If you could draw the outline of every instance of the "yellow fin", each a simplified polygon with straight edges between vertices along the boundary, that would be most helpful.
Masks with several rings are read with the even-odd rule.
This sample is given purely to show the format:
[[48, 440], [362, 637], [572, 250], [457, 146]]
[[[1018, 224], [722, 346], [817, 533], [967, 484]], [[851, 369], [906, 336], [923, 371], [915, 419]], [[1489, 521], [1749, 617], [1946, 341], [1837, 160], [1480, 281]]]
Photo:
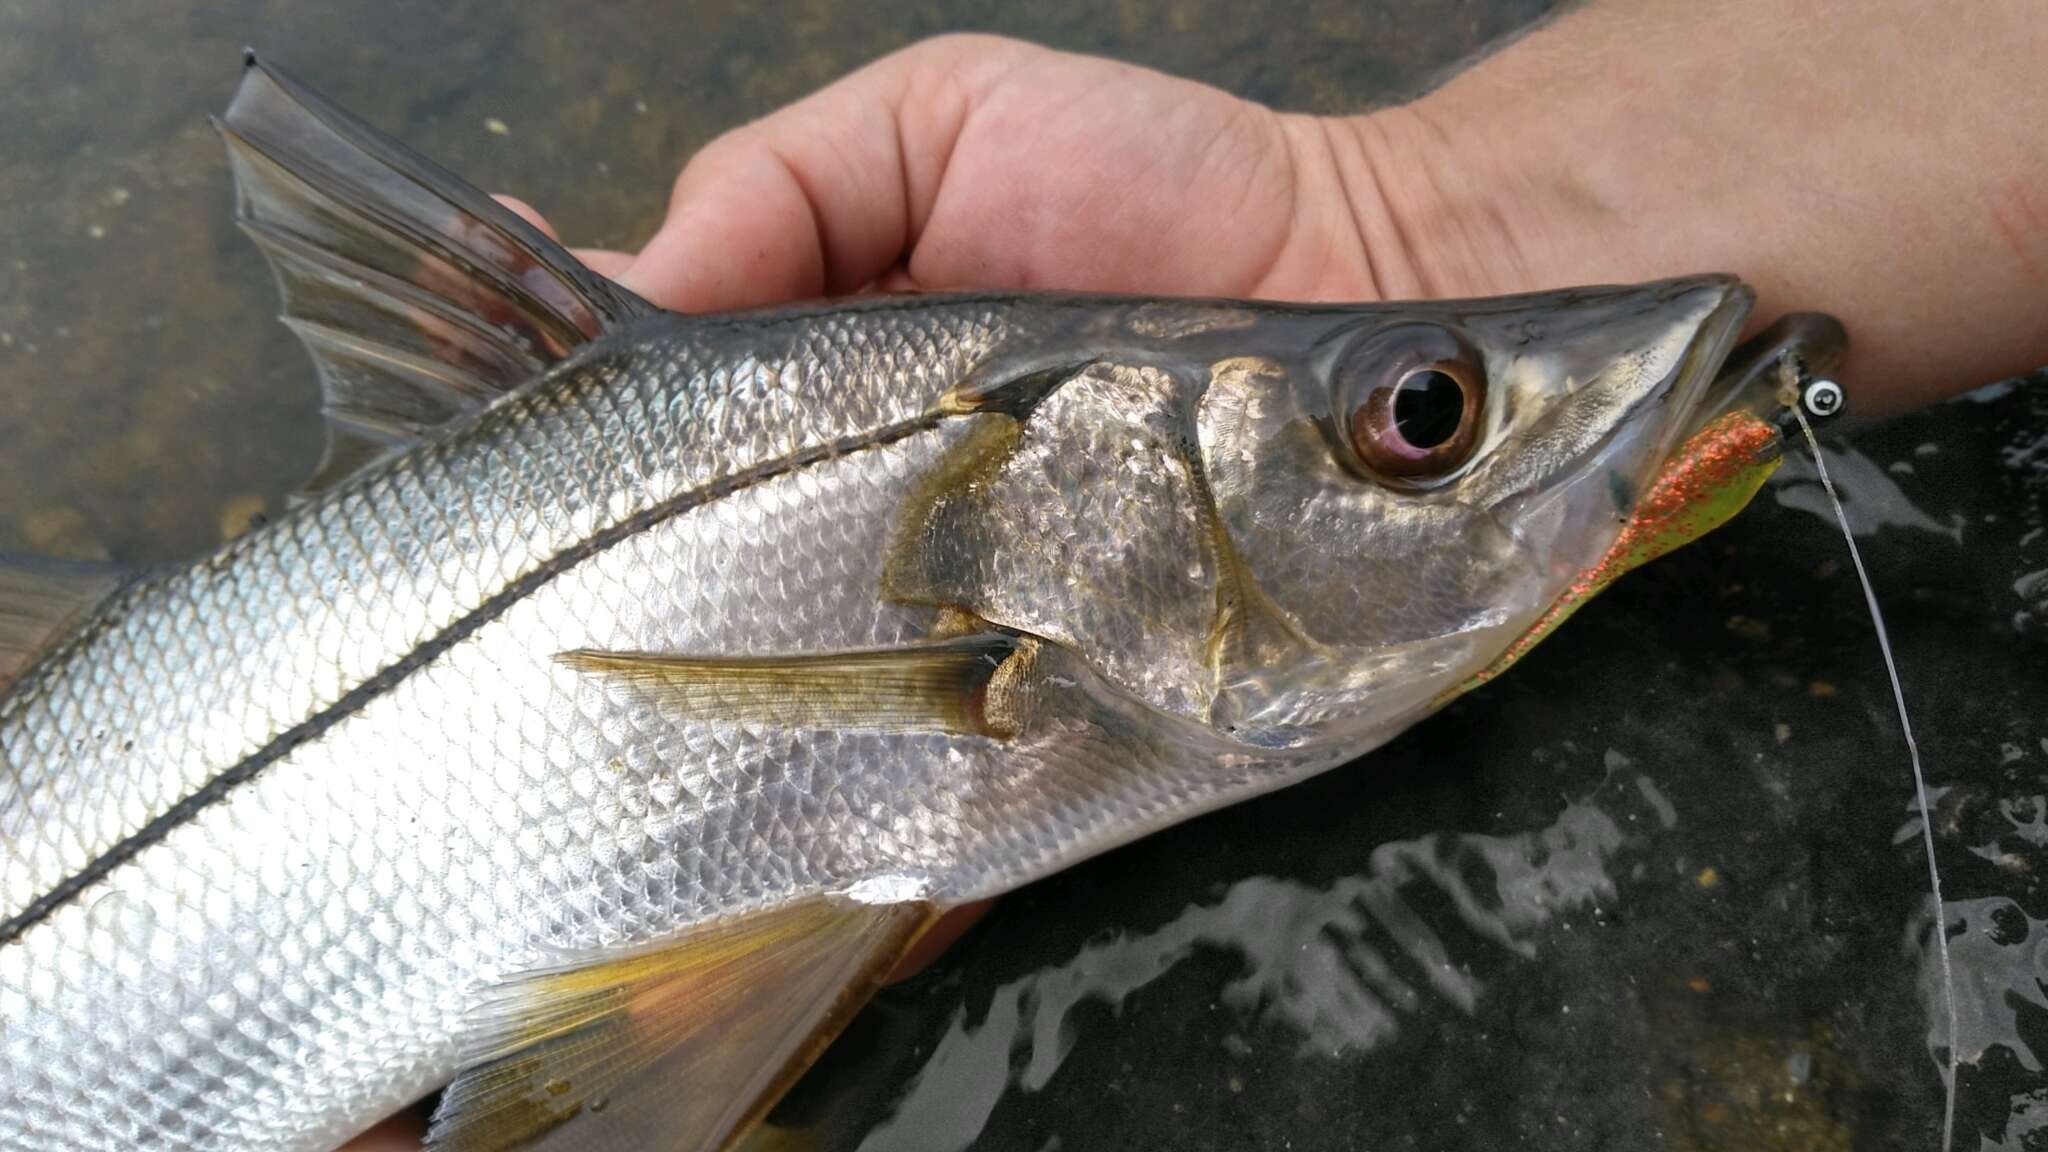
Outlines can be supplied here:
[[426, 1143], [431, 1152], [503, 1152], [514, 1149], [596, 1152], [713, 1152], [730, 1147], [751, 1128], [848, 1021], [937, 914], [928, 904], [869, 905], [838, 898], [815, 898], [701, 927], [663, 944], [514, 975], [488, 997], [468, 1059], [438, 1107]]
[[1004, 664], [1020, 651], [1020, 641], [1007, 635], [983, 633], [904, 647], [827, 653], [749, 657], [704, 657], [646, 653], [612, 653], [581, 650], [560, 654], [557, 661], [584, 674], [612, 677], [639, 687], [666, 705], [694, 718], [799, 728], [858, 728], [883, 731], [929, 731], [1009, 737], [1015, 728], [989, 708], [989, 687]]

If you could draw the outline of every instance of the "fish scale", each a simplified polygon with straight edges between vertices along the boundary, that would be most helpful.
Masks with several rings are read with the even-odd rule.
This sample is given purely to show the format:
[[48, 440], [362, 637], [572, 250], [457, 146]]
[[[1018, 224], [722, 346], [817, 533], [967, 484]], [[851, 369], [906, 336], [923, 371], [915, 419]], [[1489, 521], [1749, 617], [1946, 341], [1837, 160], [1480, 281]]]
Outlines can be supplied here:
[[[594, 700], [548, 661], [564, 647], [836, 646], [907, 639], [926, 612], [880, 608], [872, 563], [866, 586], [831, 579], [814, 588], [762, 585], [759, 598], [733, 580], [711, 601], [698, 594], [698, 573], [746, 570], [759, 552], [877, 556], [886, 517], [844, 518], [887, 501], [949, 438], [930, 432], [931, 443], [871, 449], [895, 459], [881, 470], [860, 453], [815, 466], [820, 489], [867, 491], [866, 499], [806, 504], [828, 522], [780, 515], [787, 476], [647, 531], [574, 569], [167, 836], [0, 954], [0, 985], [18, 989], [30, 970], [87, 973], [87, 980], [24, 1004], [0, 998], [10, 1037], [35, 1035], [37, 1049], [73, 1053], [70, 1075], [56, 1075], [25, 1051], [8, 1054], [6, 1090], [39, 1106], [0, 1122], [102, 1108], [111, 1096], [136, 1123], [81, 1142], [44, 1127], [0, 1128], [0, 1148], [116, 1148], [172, 1132], [183, 1117], [203, 1133], [262, 1108], [242, 1084], [264, 1084], [350, 1115], [396, 1108], [449, 1075], [462, 1005], [488, 974], [543, 943], [564, 948], [649, 938], [701, 917], [858, 879], [874, 862], [843, 848], [865, 841], [891, 866], [915, 861], [925, 814], [890, 803], [928, 790], [881, 779], [847, 783], [835, 771], [848, 763], [946, 764], [945, 740], [909, 737], [846, 756], [836, 735], [788, 741], [710, 725], [679, 732], [654, 709], [603, 691]], [[168, 1030], [221, 1046], [222, 1067], [176, 1093], [178, 1115], [151, 1107], [164, 1088], [115, 1079], [134, 1045]], [[719, 612], [645, 612], [641, 628], [624, 628], [627, 572], [661, 573], [657, 601], [721, 608]], [[109, 942], [93, 912], [109, 899], [152, 912], [140, 935], [114, 939], [115, 967], [93, 963]], [[319, 1148], [337, 1136], [284, 1115], [247, 1134], [250, 1146]], [[115, 1027], [94, 1005], [114, 995], [103, 976], [160, 988], [132, 1026]], [[763, 787], [766, 764], [783, 765], [779, 788]], [[195, 891], [226, 895], [195, 910], [186, 901]], [[358, 765], [396, 762], [401, 770], [365, 776]], [[244, 1044], [229, 1039], [253, 1019], [263, 1027]], [[390, 848], [380, 830], [403, 825], [410, 833]], [[422, 728], [421, 716], [436, 717], [453, 739]], [[646, 810], [637, 821], [617, 818], [627, 803]], [[189, 927], [167, 940], [159, 930], [176, 922]], [[757, 521], [734, 533], [729, 517]]]
[[[470, 439], [438, 445], [269, 530], [245, 538], [215, 561], [136, 588], [112, 609], [110, 626], [86, 638], [0, 704], [0, 744], [37, 749], [36, 758], [9, 758], [18, 770], [0, 778], [0, 813], [5, 813], [4, 918], [19, 916], [41, 892], [81, 870], [214, 778], [344, 697], [587, 535], [785, 457], [916, 418], [936, 395], [904, 387], [888, 354], [822, 333], [808, 334], [809, 348], [853, 359], [813, 359], [806, 348], [790, 358], [693, 367], [686, 348], [666, 363], [597, 366], [567, 375], [530, 410], [506, 411]], [[102, 782], [95, 806], [54, 804], [59, 769]], [[949, 326], [969, 340], [988, 323], [970, 307]], [[124, 732], [92, 720], [121, 713], [136, 690], [143, 693]], [[779, 382], [766, 396], [756, 388], [728, 389], [733, 377]], [[118, 681], [102, 675], [117, 652], [133, 664]], [[727, 391], [755, 394], [755, 403], [733, 403]], [[685, 409], [684, 419], [655, 419], [673, 406]]]

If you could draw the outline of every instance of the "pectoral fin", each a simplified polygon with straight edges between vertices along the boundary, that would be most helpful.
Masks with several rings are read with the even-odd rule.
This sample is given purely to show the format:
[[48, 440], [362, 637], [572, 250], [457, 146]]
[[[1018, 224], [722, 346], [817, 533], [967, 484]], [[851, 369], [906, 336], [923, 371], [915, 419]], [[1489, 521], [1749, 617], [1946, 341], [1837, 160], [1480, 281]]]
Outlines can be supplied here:
[[496, 1152], [525, 1149], [589, 1152], [708, 1152], [729, 1147], [755, 1123], [843, 1027], [937, 914], [926, 904], [867, 905], [836, 898], [818, 898], [697, 929], [672, 942], [622, 955], [598, 956], [512, 977], [490, 995], [471, 1058], [444, 1095], [427, 1138], [432, 1152]]
[[756, 657], [707, 657], [647, 653], [567, 652], [557, 660], [586, 675], [614, 678], [639, 688], [679, 714], [698, 719], [798, 728], [853, 728], [884, 731], [931, 731], [1008, 738], [1019, 730], [1033, 690], [1033, 641], [1001, 634], [983, 633], [894, 648]]

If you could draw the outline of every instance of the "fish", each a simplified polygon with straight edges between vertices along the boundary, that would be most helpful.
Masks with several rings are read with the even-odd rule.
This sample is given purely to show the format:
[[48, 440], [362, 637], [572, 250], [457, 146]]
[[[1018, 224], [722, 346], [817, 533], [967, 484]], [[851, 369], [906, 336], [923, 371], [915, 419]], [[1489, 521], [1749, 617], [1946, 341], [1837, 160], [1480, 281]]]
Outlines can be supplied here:
[[1755, 297], [1725, 274], [1473, 300], [1340, 304], [997, 293], [871, 296], [716, 316], [667, 313], [594, 273], [517, 215], [252, 55], [220, 126], [237, 186], [237, 219], [267, 257], [321, 383], [328, 447], [290, 510], [184, 566], [144, 574], [8, 557], [0, 581], [0, 1150], [327, 1150], [437, 1090], [431, 1149], [725, 1149], [742, 1139], [939, 919], [1170, 825], [1348, 763], [1509, 667], [1620, 574], [1712, 530], [1752, 497], [1781, 456], [1787, 389], [1840, 354], [1841, 327], [1823, 316], [1791, 319], [1737, 348]]

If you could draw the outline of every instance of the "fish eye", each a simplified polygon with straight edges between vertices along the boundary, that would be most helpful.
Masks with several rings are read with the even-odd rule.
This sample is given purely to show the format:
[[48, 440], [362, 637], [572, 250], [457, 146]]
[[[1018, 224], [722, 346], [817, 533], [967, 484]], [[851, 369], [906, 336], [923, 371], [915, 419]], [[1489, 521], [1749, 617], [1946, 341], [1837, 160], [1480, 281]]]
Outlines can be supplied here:
[[1334, 393], [1343, 438], [1355, 463], [1370, 475], [1414, 485], [1445, 479], [1469, 462], [1480, 441], [1487, 386], [1483, 360], [1468, 341], [1452, 329], [1437, 325], [1411, 324], [1381, 331], [1362, 340], [1338, 365]]

